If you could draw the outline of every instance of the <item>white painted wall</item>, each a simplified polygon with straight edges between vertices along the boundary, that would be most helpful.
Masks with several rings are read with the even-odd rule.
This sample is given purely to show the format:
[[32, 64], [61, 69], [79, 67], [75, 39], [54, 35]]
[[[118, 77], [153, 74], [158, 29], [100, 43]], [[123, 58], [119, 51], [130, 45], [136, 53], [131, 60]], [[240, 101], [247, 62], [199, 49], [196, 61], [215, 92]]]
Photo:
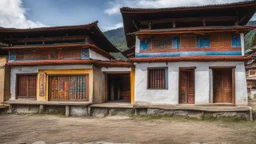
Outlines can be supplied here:
[[244, 37], [244, 33], [242, 33], [240, 34], [241, 44], [241, 48], [242, 56], [244, 56], [245, 52], [245, 44]]
[[109, 61], [109, 59], [96, 52], [92, 51], [94, 50], [89, 49], [89, 56], [91, 59], [98, 60]]
[[10, 91], [11, 97], [10, 95], [10, 100], [15, 100], [16, 86], [16, 75], [19, 74], [29, 74], [36, 73], [36, 75], [39, 71], [40, 70], [55, 70], [72, 69], [91, 69], [92, 67], [92, 65], [64, 65], [58, 66], [54, 65], [56, 66], [32, 66], [28, 67], [24, 66], [14, 67], [11, 68], [10, 83]]
[[[246, 75], [244, 66], [244, 62], [171, 62], [167, 63], [136, 63], [135, 84], [135, 103], [141, 103], [164, 104], [178, 104], [179, 72], [179, 67], [196, 67], [195, 72], [195, 104], [207, 104], [212, 103], [212, 73], [209, 67], [212, 66], [236, 66], [235, 71], [236, 105], [247, 105], [248, 101], [246, 83]], [[154, 68], [159, 67], [168, 67], [168, 90], [147, 90], [147, 71], [150, 67]]]
[[140, 41], [137, 35], [136, 37], [136, 41], [135, 50], [135, 54], [140, 53]]
[[115, 67], [111, 67], [107, 68], [106, 67], [102, 67], [101, 70], [103, 72], [130, 72], [131, 70], [131, 68]]

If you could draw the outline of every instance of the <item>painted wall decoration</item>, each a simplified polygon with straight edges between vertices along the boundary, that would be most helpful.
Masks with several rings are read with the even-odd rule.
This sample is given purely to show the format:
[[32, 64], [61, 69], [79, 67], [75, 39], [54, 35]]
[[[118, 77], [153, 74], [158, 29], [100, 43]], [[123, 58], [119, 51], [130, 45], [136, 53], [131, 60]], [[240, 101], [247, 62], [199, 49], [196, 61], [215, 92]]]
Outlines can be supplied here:
[[73, 76], [50, 76], [49, 79], [50, 83], [49, 88], [49, 99], [52, 100], [88, 100], [88, 75], [79, 75], [75, 76], [75, 75]]
[[46, 74], [45, 73], [41, 73], [40, 75], [39, 73], [39, 96], [43, 97], [44, 95], [45, 97], [45, 84]]

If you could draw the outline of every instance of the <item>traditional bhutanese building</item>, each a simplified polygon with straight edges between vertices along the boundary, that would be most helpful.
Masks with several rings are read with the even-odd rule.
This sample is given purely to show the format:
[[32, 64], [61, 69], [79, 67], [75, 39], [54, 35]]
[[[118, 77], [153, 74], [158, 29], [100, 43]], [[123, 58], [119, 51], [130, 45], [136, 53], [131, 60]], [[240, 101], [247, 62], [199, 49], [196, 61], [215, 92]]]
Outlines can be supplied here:
[[248, 97], [246, 83], [246, 74], [244, 62], [248, 60], [248, 57], [244, 56], [244, 36], [251, 28], [246, 25], [253, 15], [256, 9], [256, 1], [249, 2], [244, 2], [218, 5], [166, 8], [155, 9], [131, 8], [125, 7], [121, 9], [126, 37], [127, 45], [130, 49], [122, 52], [135, 63], [135, 78], [134, 101], [137, 104], [188, 104], [211, 105], [219, 104], [236, 105], [248, 105]]
[[247, 84], [248, 94], [250, 98], [256, 98], [256, 62], [255, 64], [256, 56], [256, 46], [253, 46], [252, 48], [246, 51], [245, 55], [251, 58], [246, 62], [247, 79]]
[[[40, 105], [40, 110], [51, 108], [48, 106], [66, 106], [66, 114], [68, 115], [78, 109], [74, 106], [86, 106], [94, 104], [104, 103], [110, 101], [124, 101], [131, 104], [131, 81], [130, 77], [133, 64], [129, 62], [115, 60], [110, 54], [110, 52], [119, 52], [119, 50], [109, 42], [97, 26], [97, 22], [86, 25], [51, 27], [27, 29], [14, 29], [4, 28], [0, 29], [0, 40], [10, 46], [2, 47], [2, 50], [8, 51], [8, 61], [6, 66], [10, 68], [10, 97], [4, 102], [11, 105], [11, 109], [16, 109], [20, 106], [30, 106], [29, 109], [38, 109]], [[87, 107], [80, 107], [81, 113], [88, 114]]]

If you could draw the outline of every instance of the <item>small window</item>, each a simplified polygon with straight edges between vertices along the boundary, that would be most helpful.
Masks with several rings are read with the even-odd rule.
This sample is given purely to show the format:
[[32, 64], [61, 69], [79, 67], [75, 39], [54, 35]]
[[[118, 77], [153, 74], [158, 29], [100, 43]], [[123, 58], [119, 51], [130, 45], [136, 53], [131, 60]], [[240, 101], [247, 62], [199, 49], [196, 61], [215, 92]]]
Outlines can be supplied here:
[[241, 47], [241, 42], [240, 35], [239, 34], [235, 34], [233, 35], [232, 36], [232, 47]]
[[36, 96], [36, 89], [37, 79], [37, 75], [18, 75], [17, 78], [17, 90], [18, 90], [17, 94], [17, 98], [34, 98], [35, 100]]
[[197, 36], [197, 47], [199, 48], [203, 48], [210, 47], [210, 40], [209, 36]]
[[159, 68], [157, 69], [148, 69], [148, 89], [167, 89], [168, 87], [168, 69], [166, 68]]
[[172, 48], [172, 39], [170, 38], [160, 38], [162, 39], [159, 38], [157, 39], [153, 39], [152, 45], [152, 49], [168, 49]]
[[141, 41], [140, 42], [140, 50], [148, 50], [148, 44], [150, 43], [150, 39], [145, 39]]
[[173, 37], [172, 40], [173, 48], [177, 48], [176, 49], [180, 48], [180, 38], [178, 37]]

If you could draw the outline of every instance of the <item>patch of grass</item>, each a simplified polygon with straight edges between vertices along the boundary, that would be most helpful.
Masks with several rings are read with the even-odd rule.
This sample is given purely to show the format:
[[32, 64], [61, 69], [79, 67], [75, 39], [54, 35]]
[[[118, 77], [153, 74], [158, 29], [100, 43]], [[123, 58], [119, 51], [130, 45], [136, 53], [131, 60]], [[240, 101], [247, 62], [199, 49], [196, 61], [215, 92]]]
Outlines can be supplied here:
[[142, 115], [138, 116], [134, 116], [132, 117], [136, 119], [147, 120], [161, 120], [176, 121], [190, 121], [188, 120], [196, 121], [200, 121], [199, 119], [195, 118], [187, 117], [179, 116], [163, 115]]

